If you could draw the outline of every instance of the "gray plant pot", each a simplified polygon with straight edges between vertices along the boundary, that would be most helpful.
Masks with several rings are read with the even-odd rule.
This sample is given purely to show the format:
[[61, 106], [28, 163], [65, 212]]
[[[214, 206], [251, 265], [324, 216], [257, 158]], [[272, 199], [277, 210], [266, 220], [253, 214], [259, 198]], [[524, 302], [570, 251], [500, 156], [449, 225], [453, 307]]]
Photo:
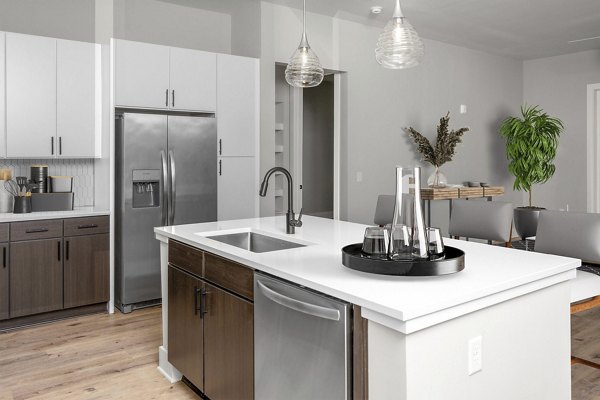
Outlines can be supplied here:
[[546, 209], [539, 207], [518, 207], [514, 209], [514, 223], [515, 229], [519, 236], [523, 239], [536, 235], [537, 228], [540, 212]]

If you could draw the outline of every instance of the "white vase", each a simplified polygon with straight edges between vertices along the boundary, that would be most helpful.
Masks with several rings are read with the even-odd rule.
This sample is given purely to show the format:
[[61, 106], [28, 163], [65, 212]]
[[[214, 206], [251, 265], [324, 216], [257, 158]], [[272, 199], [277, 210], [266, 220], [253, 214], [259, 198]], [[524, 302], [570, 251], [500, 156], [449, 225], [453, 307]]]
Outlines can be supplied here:
[[446, 187], [447, 185], [447, 179], [444, 174], [440, 171], [439, 167], [435, 167], [435, 169], [432, 174], [428, 177], [427, 183], [429, 187]]

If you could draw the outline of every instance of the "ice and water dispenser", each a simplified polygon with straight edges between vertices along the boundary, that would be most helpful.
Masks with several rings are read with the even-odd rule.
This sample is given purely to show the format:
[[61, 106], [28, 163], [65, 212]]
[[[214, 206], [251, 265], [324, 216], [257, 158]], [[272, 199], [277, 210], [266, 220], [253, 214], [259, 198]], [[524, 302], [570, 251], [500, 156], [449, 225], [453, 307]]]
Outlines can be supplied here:
[[132, 208], [139, 208], [160, 207], [160, 170], [133, 170], [133, 196], [132, 194], [133, 201]]

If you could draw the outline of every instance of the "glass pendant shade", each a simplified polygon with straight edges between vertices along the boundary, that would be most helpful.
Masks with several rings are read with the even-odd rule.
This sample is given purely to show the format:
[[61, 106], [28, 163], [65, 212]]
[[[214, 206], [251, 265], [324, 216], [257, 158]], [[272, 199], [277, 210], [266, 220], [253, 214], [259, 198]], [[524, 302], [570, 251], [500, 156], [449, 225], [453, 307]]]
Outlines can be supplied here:
[[395, 10], [393, 16], [386, 25], [378, 40], [375, 52], [376, 56], [376, 61], [384, 67], [391, 69], [404, 69], [413, 67], [419, 65], [423, 58], [424, 54], [424, 44], [413, 27], [403, 15], [400, 7], [399, 0], [397, 0]]
[[306, 38], [305, 19], [305, 2], [304, 0], [303, 25], [303, 30], [301, 42], [296, 50], [291, 57], [285, 71], [285, 80], [292, 86], [302, 88], [318, 86], [323, 81], [324, 71], [317, 56], [311, 48]]

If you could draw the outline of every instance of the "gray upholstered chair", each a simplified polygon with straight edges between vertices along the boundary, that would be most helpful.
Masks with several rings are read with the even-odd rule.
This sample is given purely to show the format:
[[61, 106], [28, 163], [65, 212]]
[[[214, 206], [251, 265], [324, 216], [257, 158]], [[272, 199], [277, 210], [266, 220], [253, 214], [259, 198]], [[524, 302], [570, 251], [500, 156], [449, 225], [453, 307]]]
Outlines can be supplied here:
[[461, 237], [473, 238], [487, 240], [490, 244], [494, 241], [504, 242], [507, 247], [510, 247], [512, 231], [513, 204], [506, 202], [493, 202], [470, 200], [455, 200], [452, 204], [452, 212], [450, 218], [449, 231], [449, 235], [457, 239]]
[[378, 198], [374, 218], [374, 225], [384, 226], [392, 223], [395, 203], [395, 195], [379, 195]]
[[[583, 263], [600, 265], [600, 214], [553, 211], [541, 211], [538, 224], [535, 245], [535, 251], [545, 253], [572, 257], [582, 259]], [[600, 276], [592, 272], [577, 270], [577, 277], [572, 281], [571, 292], [571, 312], [573, 313], [585, 310], [600, 305]]]

